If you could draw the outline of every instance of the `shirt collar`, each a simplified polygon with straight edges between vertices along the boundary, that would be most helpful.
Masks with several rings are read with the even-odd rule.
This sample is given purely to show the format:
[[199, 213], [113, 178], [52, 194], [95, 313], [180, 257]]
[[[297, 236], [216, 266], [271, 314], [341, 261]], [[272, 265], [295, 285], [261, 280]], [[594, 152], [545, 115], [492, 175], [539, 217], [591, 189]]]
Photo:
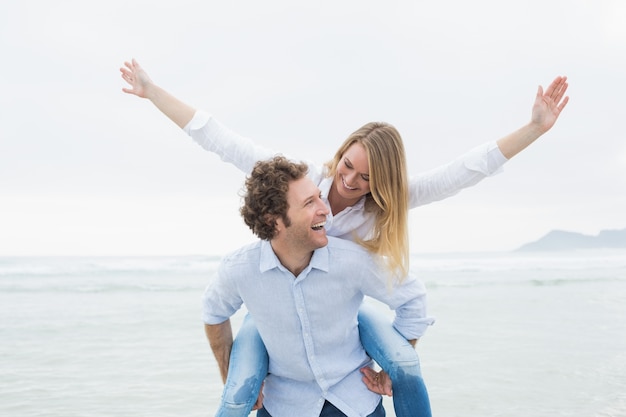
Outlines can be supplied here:
[[324, 177], [321, 181], [318, 186], [320, 190], [322, 198], [323, 198], [327, 203], [330, 190], [330, 188], [332, 185], [332, 177]]
[[280, 262], [273, 250], [269, 241], [262, 239], [260, 247], [260, 272], [263, 273], [274, 268], [281, 266]]
[[329, 272], [329, 266], [330, 262], [329, 260], [330, 256], [328, 248], [328, 245], [325, 246], [314, 251], [312, 258], [309, 264], [310, 268], [314, 268], [325, 272]]
[[[260, 247], [261, 252], [260, 255], [260, 272], [263, 273], [275, 268], [285, 269], [274, 252], [269, 241], [263, 240]], [[326, 272], [329, 272], [329, 259], [330, 255], [327, 246], [315, 250], [308, 267], [305, 270], [309, 270], [313, 268]]]

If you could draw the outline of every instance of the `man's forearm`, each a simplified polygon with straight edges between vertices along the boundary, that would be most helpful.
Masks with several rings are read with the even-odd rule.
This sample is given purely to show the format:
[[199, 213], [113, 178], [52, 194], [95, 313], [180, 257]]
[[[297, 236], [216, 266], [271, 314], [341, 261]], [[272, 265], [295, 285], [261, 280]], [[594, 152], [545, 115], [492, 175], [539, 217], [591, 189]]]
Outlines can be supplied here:
[[233, 342], [232, 331], [230, 320], [227, 320], [219, 324], [213, 325], [205, 324], [205, 333], [217, 362], [223, 382], [225, 383], [228, 372], [230, 354]]

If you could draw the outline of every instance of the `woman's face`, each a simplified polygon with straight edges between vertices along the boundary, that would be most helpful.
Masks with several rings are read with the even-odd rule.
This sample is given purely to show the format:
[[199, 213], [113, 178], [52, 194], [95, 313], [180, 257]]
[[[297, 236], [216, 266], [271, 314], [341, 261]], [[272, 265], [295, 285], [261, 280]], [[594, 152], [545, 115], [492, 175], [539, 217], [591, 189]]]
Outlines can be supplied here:
[[369, 175], [369, 165], [365, 148], [361, 143], [355, 142], [346, 150], [338, 164], [334, 181], [338, 192], [343, 198], [357, 200], [370, 192]]

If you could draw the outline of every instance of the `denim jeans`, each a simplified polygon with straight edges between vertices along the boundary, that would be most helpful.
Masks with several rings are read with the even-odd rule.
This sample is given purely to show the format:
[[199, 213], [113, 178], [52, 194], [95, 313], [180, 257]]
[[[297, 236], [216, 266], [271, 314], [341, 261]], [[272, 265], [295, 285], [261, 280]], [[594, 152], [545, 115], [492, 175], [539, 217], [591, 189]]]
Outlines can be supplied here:
[[[421, 375], [419, 358], [414, 348], [397, 332], [386, 318], [379, 317], [373, 309], [362, 305], [358, 316], [361, 341], [368, 355], [378, 363], [380, 367], [388, 373], [392, 381], [394, 409], [397, 417], [431, 417], [430, 403], [425, 385]], [[268, 364], [268, 354], [251, 317], [247, 315], [233, 343], [230, 359], [228, 375], [221, 402], [216, 417], [247, 417], [256, 401], [262, 382], [267, 374]]]
[[[347, 416], [329, 402], [326, 401], [320, 414], [319, 417], [344, 417]], [[385, 417], [386, 413], [383, 406], [382, 401], [380, 401], [375, 411], [366, 417]], [[257, 410], [257, 417], [272, 417], [265, 408]]]
[[360, 308], [358, 317], [361, 342], [369, 356], [376, 361], [380, 367], [388, 373], [392, 381], [394, 411], [397, 417], [431, 417], [430, 403], [426, 387], [422, 377], [419, 359], [414, 347], [401, 335], [397, 332], [386, 318], [381, 317], [370, 307], [364, 305]]
[[245, 417], [249, 415], [258, 397], [262, 383], [267, 375], [269, 358], [264, 344], [251, 317], [247, 314], [232, 345], [227, 379], [218, 411], [215, 417]]

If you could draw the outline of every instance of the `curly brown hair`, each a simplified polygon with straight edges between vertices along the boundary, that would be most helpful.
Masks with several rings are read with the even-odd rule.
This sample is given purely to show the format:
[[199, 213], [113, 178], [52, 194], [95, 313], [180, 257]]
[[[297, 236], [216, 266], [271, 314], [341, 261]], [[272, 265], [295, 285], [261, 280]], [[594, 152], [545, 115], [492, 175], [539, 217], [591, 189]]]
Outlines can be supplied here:
[[282, 218], [287, 227], [290, 223], [287, 213], [288, 208], [287, 195], [290, 182], [303, 178], [308, 173], [308, 166], [304, 163], [297, 163], [289, 160], [283, 156], [276, 156], [270, 160], [258, 161], [246, 179], [242, 206], [240, 212], [246, 224], [260, 239], [271, 240], [275, 235], [276, 219]]

